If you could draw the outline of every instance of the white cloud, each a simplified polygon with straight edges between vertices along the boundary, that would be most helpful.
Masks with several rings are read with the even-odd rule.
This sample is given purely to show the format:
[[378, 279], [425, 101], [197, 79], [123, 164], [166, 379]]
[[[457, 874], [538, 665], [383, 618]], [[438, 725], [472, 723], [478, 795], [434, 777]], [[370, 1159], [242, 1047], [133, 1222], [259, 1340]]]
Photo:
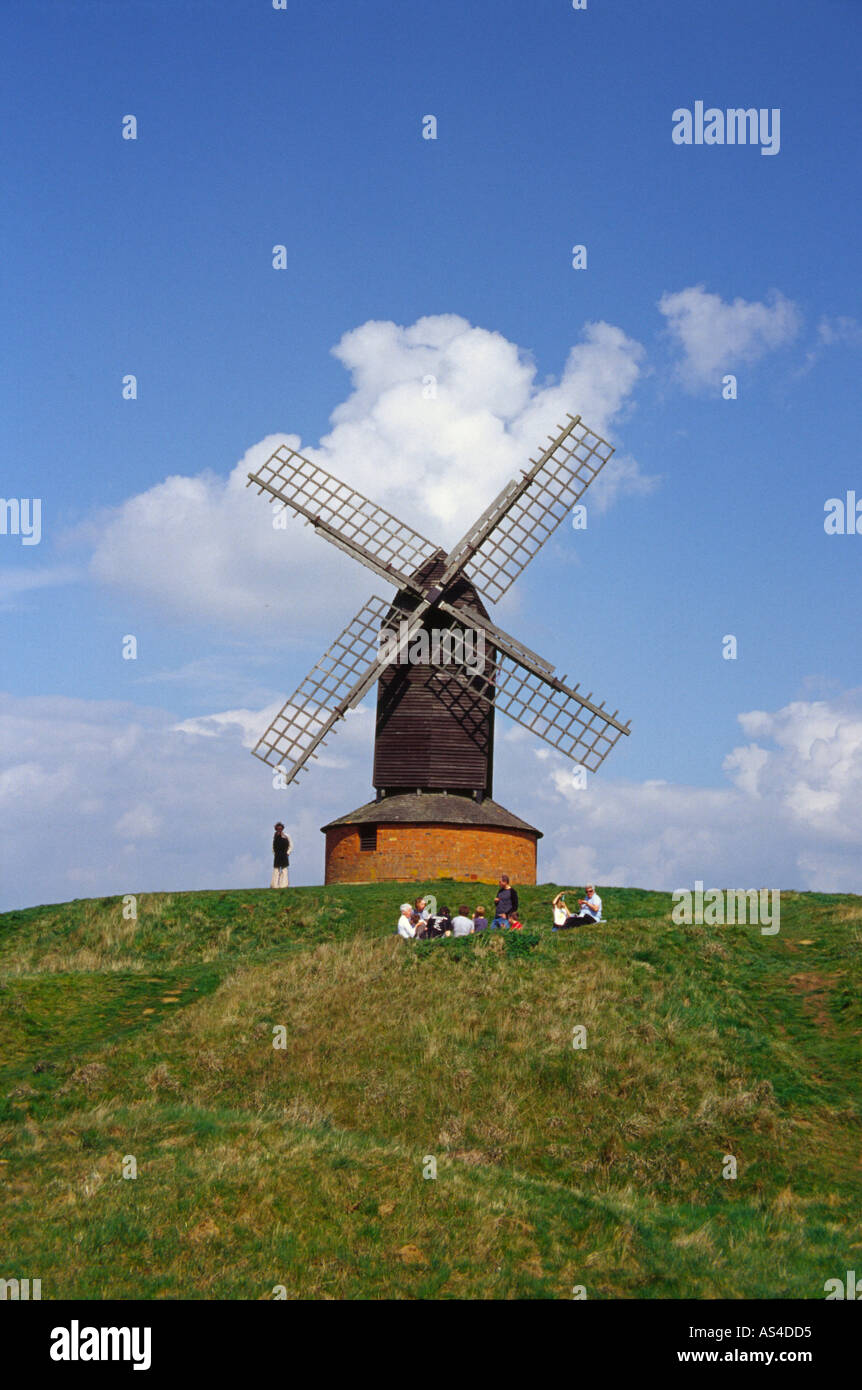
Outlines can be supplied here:
[[[370, 799], [373, 710], [368, 703], [344, 721], [307, 777], [287, 790], [273, 790], [270, 770], [249, 756], [248, 748], [273, 711], [229, 710], [178, 723], [162, 712], [117, 702], [0, 697], [0, 813], [3, 907], [95, 894], [266, 885], [273, 821], [285, 820], [296, 843], [295, 882], [322, 882], [324, 844], [318, 827]], [[708, 886], [801, 888], [862, 893], [862, 691], [832, 701], [794, 702], [775, 712], [748, 712], [739, 719], [748, 742], [730, 751], [725, 762], [729, 785], [699, 788], [654, 779], [638, 784], [609, 781], [612, 769], [590, 778], [586, 791], [575, 789], [571, 766], [524, 731], [505, 738], [506, 756], [498, 760], [496, 796], [502, 803], [546, 832], [540, 847], [540, 877], [545, 881], [628, 885], [670, 890], [704, 880]]]
[[754, 712], [739, 717], [744, 732], [750, 736], [772, 741], [777, 747], [769, 751], [756, 744], [734, 751], [726, 761], [726, 768], [734, 775], [747, 758], [750, 769], [752, 751], [758, 759], [755, 784], [756, 793], [775, 807], [779, 813], [817, 836], [823, 836], [837, 844], [859, 845], [862, 834], [862, 710], [851, 701], [794, 702], [776, 713]]
[[862, 324], [852, 316], [824, 316], [818, 321], [816, 340], [813, 347], [806, 353], [805, 361], [797, 374], [802, 375], [808, 372], [821, 357], [826, 348], [836, 346], [855, 348], [862, 346]]
[[755, 745], [735, 749], [724, 761], [723, 766], [726, 772], [732, 775], [736, 785], [752, 797], [760, 797], [759, 780], [761, 771], [770, 758], [766, 750]]
[[724, 788], [697, 788], [657, 781], [634, 785], [591, 778], [586, 792], [575, 789], [569, 767], [557, 766], [551, 777], [556, 796], [545, 794], [548, 805], [561, 796], [570, 810], [577, 829], [571, 833], [565, 825], [550, 834], [547, 852], [553, 880], [582, 882], [587, 872], [605, 882], [669, 889], [709, 879], [714, 886], [802, 888], [862, 892], [862, 700], [857, 692], [831, 702], [795, 702], [773, 713], [754, 711], [738, 716], [744, 734], [759, 741], [733, 748], [722, 764], [732, 783]]
[[793, 341], [801, 327], [801, 317], [796, 305], [774, 290], [766, 302], [748, 301], [737, 297], [731, 304], [699, 285], [663, 295], [658, 304], [659, 311], [666, 317], [669, 334], [683, 353], [677, 363], [677, 375], [690, 390], [718, 385], [722, 375], [735, 369], [742, 364], [757, 361], [767, 353]]
[[116, 829], [118, 836], [127, 841], [133, 841], [139, 838], [152, 838], [157, 835], [163, 823], [161, 817], [157, 815], [151, 806], [143, 801], [131, 807], [120, 816], [116, 823]]
[[[282, 626], [286, 612], [303, 607], [319, 618], [334, 599], [333, 566], [322, 564], [327, 548], [298, 522], [290, 534], [272, 527], [273, 509], [245, 486], [248, 473], [255, 471], [284, 441], [297, 448], [298, 436], [271, 435], [247, 451], [226, 480], [207, 471], [196, 477], [173, 476], [98, 517], [82, 531], [93, 547], [90, 572], [98, 581], [143, 595], [174, 616], [211, 622], [236, 629], [251, 625], [257, 630]], [[311, 591], [306, 587], [301, 606], [296, 598], [301, 572], [316, 564], [322, 582]]]
[[25, 568], [23, 562], [19, 568], [0, 570], [0, 611], [7, 611], [15, 606], [14, 599], [18, 596], [41, 588], [57, 587], [78, 581], [83, 577], [74, 567], [61, 565]]
[[189, 718], [171, 726], [172, 731], [210, 738], [217, 738], [225, 734], [235, 736], [244, 748], [251, 749], [282, 706], [283, 701], [279, 701], [260, 711], [242, 709]]
[[0, 695], [0, 880], [3, 908], [81, 896], [176, 889], [263, 886], [269, 882], [272, 824], [279, 818], [289, 823], [297, 848], [301, 881], [322, 882], [323, 855], [320, 825], [369, 799], [373, 716], [364, 708], [343, 722], [331, 757], [314, 764], [314, 773], [339, 764], [338, 775], [317, 776], [310, 799], [303, 786], [274, 791], [270, 770], [248, 754], [249, 743], [261, 732], [272, 710], [224, 712], [178, 723], [164, 712], [130, 704], [53, 697], [21, 698]]
[[823, 316], [818, 324], [818, 339], [823, 345], [830, 346], [836, 344], [843, 343], [853, 346], [862, 346], [862, 325], [854, 318], [847, 316]]
[[[333, 351], [351, 374], [351, 393], [332, 413], [332, 428], [317, 447], [303, 446], [298, 436], [271, 435], [252, 446], [226, 479], [206, 472], [194, 477], [172, 476], [95, 520], [85, 532], [92, 546], [91, 573], [100, 582], [139, 593], [174, 615], [245, 630], [295, 637], [348, 617], [382, 582], [369, 573], [366, 582], [354, 563], [293, 518], [283, 530], [272, 529], [273, 510], [246, 484], [247, 478], [282, 442], [290, 444], [436, 542], [452, 544], [569, 412], [580, 412], [589, 426], [606, 433], [630, 400], [642, 369], [643, 348], [613, 325], [592, 322], [569, 353], [560, 379], [537, 386], [535, 364], [514, 344], [455, 315], [439, 315], [406, 326], [372, 321], [346, 334]], [[611, 461], [589, 496], [602, 509], [627, 493], [641, 493], [653, 485], [630, 456]], [[423, 395], [423, 379], [435, 377], [436, 398]]]
[[586, 497], [587, 504], [601, 514], [606, 511], [622, 496], [644, 496], [655, 490], [661, 480], [659, 475], [648, 475], [642, 474], [635, 459], [625, 454], [615, 454], [602, 470], [595, 482], [591, 485]]

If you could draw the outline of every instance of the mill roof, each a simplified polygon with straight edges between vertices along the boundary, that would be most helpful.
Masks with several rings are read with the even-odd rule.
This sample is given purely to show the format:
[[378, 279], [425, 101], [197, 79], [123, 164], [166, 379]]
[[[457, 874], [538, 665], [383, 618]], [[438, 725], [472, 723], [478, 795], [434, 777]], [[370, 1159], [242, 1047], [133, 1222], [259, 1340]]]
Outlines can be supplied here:
[[469, 797], [452, 794], [424, 792], [397, 794], [369, 802], [355, 810], [330, 822], [321, 828], [324, 832], [337, 826], [356, 824], [445, 824], [522, 830], [541, 838], [543, 833], [488, 797], [479, 802]]

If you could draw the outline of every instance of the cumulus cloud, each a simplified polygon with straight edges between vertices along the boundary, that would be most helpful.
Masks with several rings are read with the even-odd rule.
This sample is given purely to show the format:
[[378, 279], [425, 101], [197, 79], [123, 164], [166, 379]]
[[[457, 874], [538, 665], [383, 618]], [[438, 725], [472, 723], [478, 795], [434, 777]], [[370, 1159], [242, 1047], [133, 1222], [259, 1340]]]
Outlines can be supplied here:
[[[82, 532], [93, 546], [89, 572], [99, 582], [140, 594], [174, 616], [243, 629], [251, 625], [257, 630], [281, 621], [303, 569], [327, 557], [322, 542], [298, 522], [287, 545], [284, 531], [272, 529], [273, 510], [246, 487], [247, 479], [283, 442], [298, 448], [299, 437], [279, 435], [269, 436], [248, 450], [226, 479], [207, 471], [195, 477], [173, 476], [94, 519]], [[319, 565], [320, 584], [304, 593], [302, 607], [317, 619], [335, 597], [332, 563]]]
[[759, 799], [769, 802], [787, 821], [835, 844], [859, 846], [862, 835], [862, 709], [850, 702], [796, 702], [775, 713], [752, 712], [739, 717], [744, 732], [752, 738], [771, 741], [776, 747], [767, 751], [759, 741], [733, 751], [724, 764], [738, 786], [747, 785]]
[[[98, 518], [85, 532], [92, 546], [91, 573], [99, 582], [136, 591], [177, 616], [245, 629], [280, 631], [289, 612], [291, 636], [316, 629], [335, 612], [346, 617], [382, 582], [369, 575], [367, 590], [357, 590], [357, 565], [291, 517], [286, 529], [273, 529], [273, 508], [246, 486], [247, 476], [285, 442], [436, 541], [452, 545], [506, 482], [517, 473], [568, 412], [579, 412], [592, 427], [605, 434], [629, 402], [643, 367], [644, 348], [608, 323], [587, 323], [581, 341], [571, 348], [559, 380], [537, 384], [535, 364], [516, 345], [455, 315], [437, 315], [405, 327], [389, 322], [369, 322], [344, 335], [333, 351], [351, 375], [351, 393], [332, 411], [331, 428], [316, 447], [304, 445], [298, 436], [271, 435], [252, 446], [226, 479], [211, 473], [168, 478]], [[629, 455], [609, 462], [589, 496], [599, 509], [654, 485]]]
[[248, 753], [274, 709], [225, 711], [178, 723], [164, 711], [126, 703], [53, 697], [20, 698], [4, 695], [0, 697], [0, 909], [83, 896], [201, 888], [264, 886], [269, 882], [272, 826], [279, 818], [289, 823], [298, 848], [299, 881], [322, 882], [323, 860], [321, 824], [368, 800], [373, 717], [370, 707], [352, 713], [340, 727], [337, 743], [325, 750], [314, 769], [339, 768], [337, 777], [318, 776], [310, 799], [299, 786], [273, 790], [271, 771]]
[[[319, 826], [369, 800], [374, 706], [370, 700], [345, 720], [306, 779], [286, 790], [273, 790], [271, 772], [247, 752], [274, 710], [228, 710], [178, 722], [161, 711], [119, 702], [0, 697], [0, 849], [4, 907], [111, 893], [263, 885], [268, 881], [271, 825], [281, 818], [295, 839], [294, 882], [322, 882], [324, 845]], [[701, 879], [709, 886], [862, 891], [862, 691], [832, 701], [795, 702], [773, 712], [753, 711], [739, 716], [746, 740], [725, 758], [726, 786], [698, 787], [653, 780], [637, 783], [612, 781], [610, 768], [577, 789], [570, 764], [524, 731], [501, 722], [496, 798], [547, 833], [539, 845], [542, 881], [628, 885], [671, 891]]]
[[723, 374], [732, 371], [740, 365], [757, 361], [767, 353], [792, 342], [800, 330], [801, 316], [795, 304], [774, 290], [765, 302], [736, 299], [731, 304], [700, 285], [663, 295], [657, 306], [667, 322], [668, 332], [681, 353], [676, 366], [678, 377], [691, 390], [718, 385]]
[[727, 787], [700, 788], [655, 781], [634, 785], [593, 779], [585, 792], [575, 788], [570, 768], [556, 765], [550, 778], [554, 795], [565, 800], [573, 822], [551, 833], [547, 852], [554, 880], [583, 882], [585, 878], [657, 888], [686, 887], [699, 878], [716, 886], [798, 888], [862, 892], [862, 699], [857, 691], [834, 701], [795, 702], [775, 712], [751, 711], [738, 716], [742, 731], [751, 741], [730, 751], [722, 764], [731, 784]]

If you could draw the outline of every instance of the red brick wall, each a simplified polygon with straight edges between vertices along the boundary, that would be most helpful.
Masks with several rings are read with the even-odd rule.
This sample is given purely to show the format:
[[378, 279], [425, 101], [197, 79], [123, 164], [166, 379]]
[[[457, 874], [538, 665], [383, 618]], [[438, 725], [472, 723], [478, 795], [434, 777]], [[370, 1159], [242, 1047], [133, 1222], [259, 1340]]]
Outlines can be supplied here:
[[527, 831], [472, 826], [379, 824], [376, 851], [360, 851], [358, 825], [336, 826], [326, 832], [326, 884], [389, 881], [422, 881], [439, 878], [496, 883], [501, 872], [509, 873], [514, 883], [533, 885], [536, 881], [536, 838]]

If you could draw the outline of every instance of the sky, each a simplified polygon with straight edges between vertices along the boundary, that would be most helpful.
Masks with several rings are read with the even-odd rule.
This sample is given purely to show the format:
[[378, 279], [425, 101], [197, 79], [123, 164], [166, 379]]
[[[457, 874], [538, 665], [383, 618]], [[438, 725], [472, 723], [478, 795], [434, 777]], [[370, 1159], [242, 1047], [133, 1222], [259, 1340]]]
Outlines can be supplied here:
[[[584, 788], [566, 758], [498, 715], [495, 799], [540, 829], [539, 881], [674, 889], [694, 884], [862, 892], [862, 678], [859, 657], [861, 533], [834, 533], [832, 500], [861, 493], [859, 379], [862, 356], [858, 79], [862, 18], [859, 0], [661, 0], [478, 0], [464, 1], [353, 0], [14, 0], [0, 14], [2, 154], [0, 628], [0, 910], [94, 895], [266, 884], [272, 822], [283, 819], [294, 839], [293, 882], [323, 880], [323, 823], [371, 799], [373, 695], [347, 719], [299, 784], [280, 791], [250, 749], [277, 709], [364, 601], [387, 586], [296, 521], [280, 531], [245, 476], [285, 440], [440, 544], [451, 544], [571, 411], [612, 441], [617, 453], [585, 496], [587, 528], [562, 525], [491, 616], [633, 725]], [[677, 143], [697, 105], [764, 112], [750, 143]]]

